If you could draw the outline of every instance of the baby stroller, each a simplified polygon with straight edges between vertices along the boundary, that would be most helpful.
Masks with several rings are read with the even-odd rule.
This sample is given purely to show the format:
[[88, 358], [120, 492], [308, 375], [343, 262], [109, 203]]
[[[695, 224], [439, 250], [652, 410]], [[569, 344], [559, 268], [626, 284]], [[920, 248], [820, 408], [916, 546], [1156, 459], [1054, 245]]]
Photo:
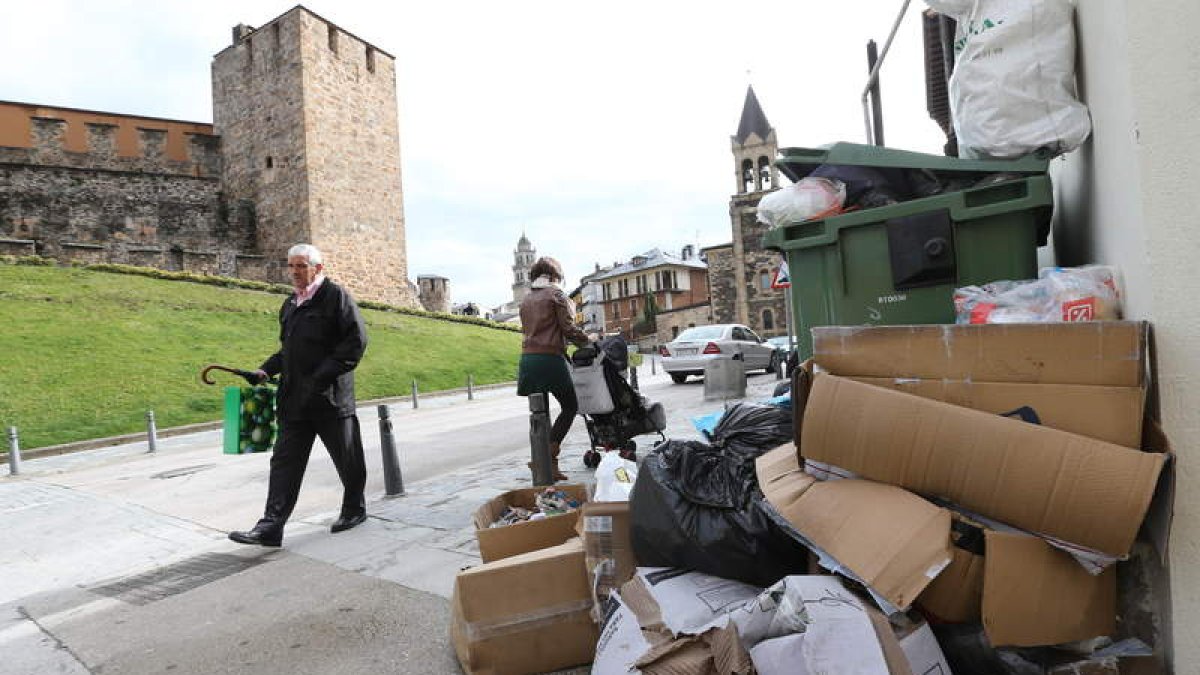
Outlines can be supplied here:
[[636, 460], [636, 443], [632, 440], [633, 436], [657, 432], [664, 441], [665, 414], [660, 403], [650, 401], [633, 389], [626, 379], [628, 367], [628, 350], [626, 341], [621, 336], [613, 336], [576, 350], [572, 356], [572, 378], [579, 405], [579, 413], [584, 417], [592, 447], [584, 456], [584, 464], [592, 469], [599, 465], [601, 456], [598, 450], [618, 450], [622, 457], [632, 461]]

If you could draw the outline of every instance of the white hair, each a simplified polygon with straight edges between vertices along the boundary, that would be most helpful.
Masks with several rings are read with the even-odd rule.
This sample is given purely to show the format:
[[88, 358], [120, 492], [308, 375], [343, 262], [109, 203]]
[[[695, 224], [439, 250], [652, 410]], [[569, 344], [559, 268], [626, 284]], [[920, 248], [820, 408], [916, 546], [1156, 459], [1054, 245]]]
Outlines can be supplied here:
[[304, 256], [308, 258], [309, 263], [314, 265], [319, 264], [323, 264], [323, 258], [320, 250], [310, 244], [296, 244], [289, 249], [287, 253], [287, 257], [298, 256]]

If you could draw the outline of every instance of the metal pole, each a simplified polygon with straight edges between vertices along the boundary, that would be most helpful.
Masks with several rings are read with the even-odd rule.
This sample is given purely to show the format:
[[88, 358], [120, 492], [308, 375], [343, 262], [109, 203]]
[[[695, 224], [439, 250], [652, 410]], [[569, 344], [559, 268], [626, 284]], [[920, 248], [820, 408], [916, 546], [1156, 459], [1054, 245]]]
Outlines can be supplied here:
[[[884, 146], [883, 117], [880, 90], [880, 78], [876, 77], [871, 86], [871, 91], [870, 95], [873, 121], [872, 128], [872, 140], [875, 146]], [[878, 61], [877, 48], [874, 40], [869, 40], [867, 45], [868, 67], [869, 71], [874, 71], [875, 66]]]
[[473, 388], [473, 378], [472, 374], [468, 373], [467, 378], [467, 398], [469, 401], [474, 399]]
[[867, 140], [867, 144], [874, 144], [872, 129], [872, 118], [868, 98], [879, 71], [889, 51], [895, 35], [908, 9], [911, 0], [904, 0], [903, 5], [895, 21], [879, 59], [872, 68], [861, 96]]
[[656, 375], [656, 370], [657, 354], [650, 354], [651, 368], [651, 372], [652, 376]]
[[403, 496], [405, 493], [401, 471], [390, 418], [390, 413], [387, 405], [378, 405], [377, 409], [379, 418], [379, 423], [386, 497]]
[[537, 486], [550, 485], [554, 483], [551, 463], [550, 446], [550, 423], [547, 398], [545, 393], [534, 393], [529, 396], [531, 461], [533, 484]]
[[411, 390], [412, 392], [411, 396], [412, 408], [417, 409], [419, 405], [418, 400], [418, 388], [417, 381], [413, 378]]
[[785, 318], [789, 339], [789, 344], [791, 349], [797, 349], [797, 336], [795, 328], [793, 325], [792, 310], [792, 291], [790, 286], [785, 287]]
[[148, 453], [155, 453], [157, 449], [157, 432], [154, 412], [151, 410], [145, 414], [147, 424], [148, 444]]
[[9, 446], [9, 457], [10, 475], [18, 475], [20, 468], [20, 455], [18, 431], [16, 426], [10, 426], [8, 430]]

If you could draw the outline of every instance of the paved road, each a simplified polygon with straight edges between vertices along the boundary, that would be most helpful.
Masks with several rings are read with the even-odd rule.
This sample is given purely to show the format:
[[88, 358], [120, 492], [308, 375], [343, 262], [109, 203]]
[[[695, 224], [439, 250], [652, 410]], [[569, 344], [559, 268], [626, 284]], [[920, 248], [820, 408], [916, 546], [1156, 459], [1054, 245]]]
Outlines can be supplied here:
[[[25, 461], [20, 477], [0, 472], [0, 515], [6, 525], [0, 560], [0, 673], [219, 673], [224, 672], [459, 673], [447, 636], [448, 600], [456, 571], [479, 561], [469, 514], [482, 502], [502, 491], [529, 485], [527, 406], [510, 388], [478, 392], [475, 402], [461, 396], [423, 398], [419, 409], [398, 405], [390, 407], [407, 489], [405, 497], [384, 499], [376, 412], [372, 407], [360, 410], [368, 458], [369, 522], [336, 537], [327, 531], [340, 503], [340, 485], [326, 453], [316, 448], [282, 550], [241, 547], [224, 538], [228, 530], [250, 527], [261, 513], [269, 460], [267, 455], [222, 456], [219, 431], [159, 440], [158, 453], [149, 456], [143, 443]], [[689, 417], [720, 408], [720, 402], [704, 402], [700, 380], [681, 385], [642, 373], [642, 392], [668, 409], [668, 436], [695, 439]], [[575, 481], [591, 479], [580, 458], [588, 443], [583, 424], [577, 423], [564, 445], [563, 466]], [[765, 398], [776, 383], [772, 375], [751, 375], [748, 398]], [[647, 447], [655, 437], [639, 437]]]

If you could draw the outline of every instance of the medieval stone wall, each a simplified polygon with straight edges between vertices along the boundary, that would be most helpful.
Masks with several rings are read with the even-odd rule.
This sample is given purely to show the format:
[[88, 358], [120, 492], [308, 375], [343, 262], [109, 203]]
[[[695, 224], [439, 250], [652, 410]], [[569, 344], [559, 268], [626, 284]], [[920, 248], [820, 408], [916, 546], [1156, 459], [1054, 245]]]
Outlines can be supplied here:
[[51, 117], [32, 117], [29, 141], [21, 146], [0, 146], [0, 253], [46, 256], [68, 261], [118, 263], [261, 279], [252, 260], [238, 256], [254, 252], [253, 223], [247, 216], [224, 206], [220, 189], [219, 139], [207, 134], [187, 134], [185, 159], [172, 159], [165, 150], [168, 131], [164, 128], [137, 127], [137, 154], [117, 153], [116, 124], [86, 123], [86, 145], [81, 152], [69, 149], [66, 140], [69, 129], [67, 120]]
[[713, 323], [737, 323], [737, 276], [733, 254], [733, 245], [728, 245], [708, 248], [703, 251], [708, 267], [710, 300], [712, 309]]

